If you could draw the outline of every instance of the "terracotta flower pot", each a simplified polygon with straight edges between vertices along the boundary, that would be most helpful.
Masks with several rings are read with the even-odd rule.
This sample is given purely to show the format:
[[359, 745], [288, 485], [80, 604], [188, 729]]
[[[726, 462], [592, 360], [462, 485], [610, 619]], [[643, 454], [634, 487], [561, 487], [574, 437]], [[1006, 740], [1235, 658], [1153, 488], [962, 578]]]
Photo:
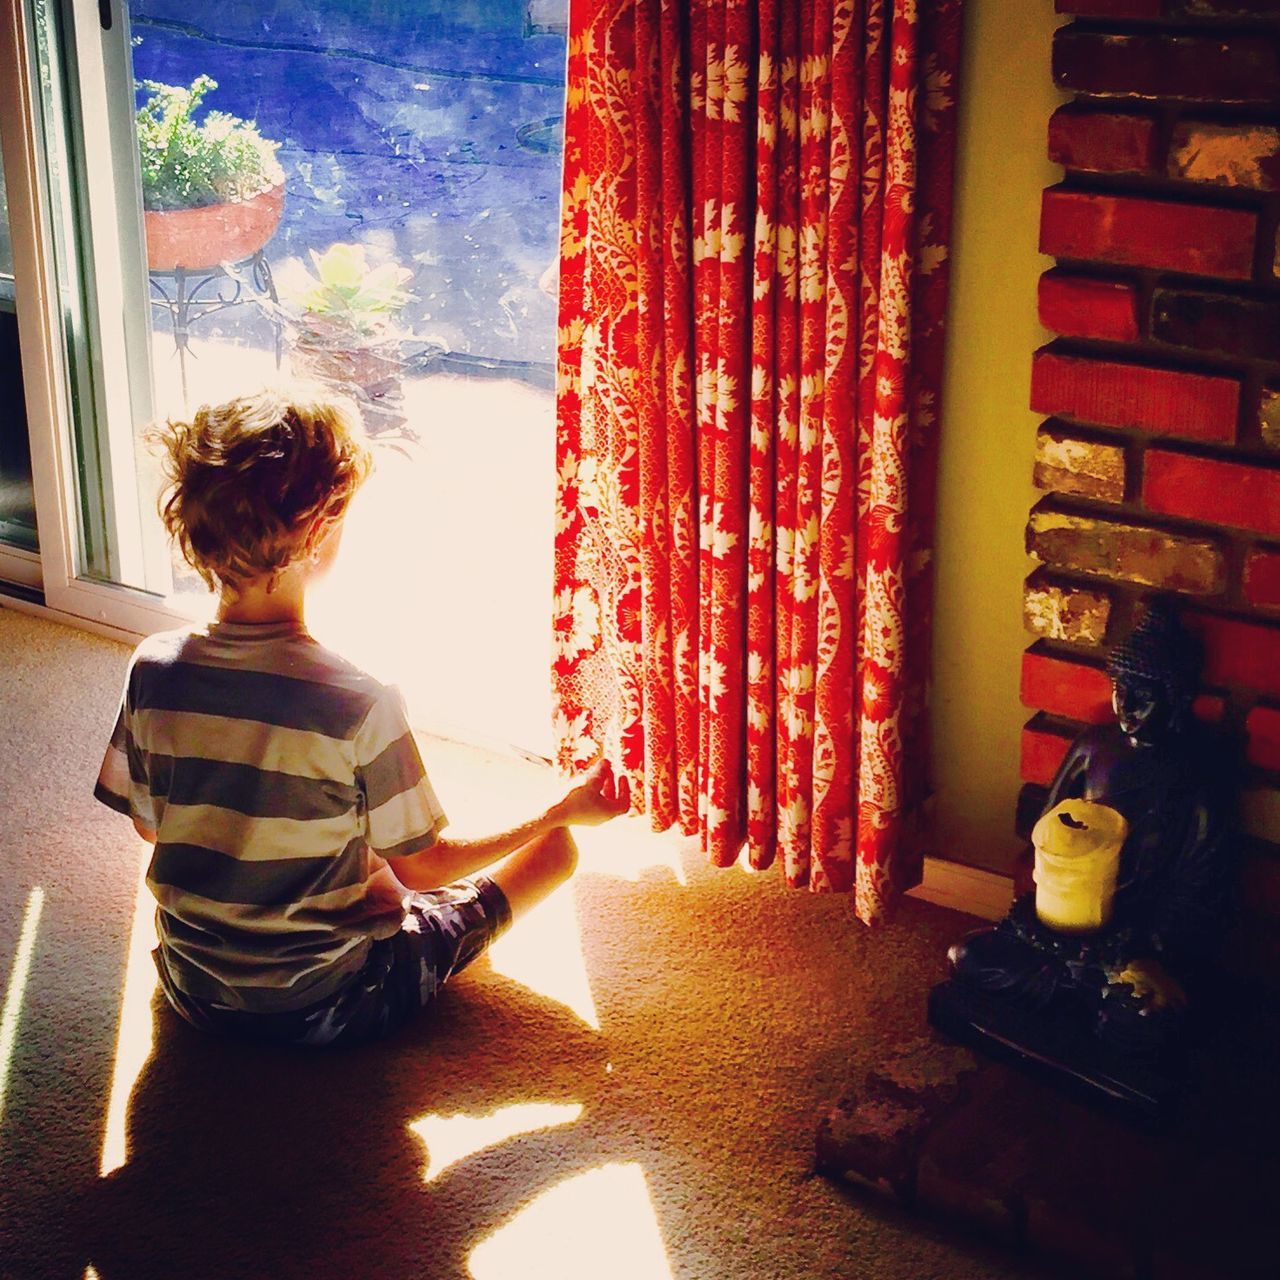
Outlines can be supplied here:
[[295, 376], [369, 390], [381, 388], [390, 383], [399, 381], [402, 370], [398, 343], [378, 343], [360, 347], [354, 338], [350, 346], [311, 343], [304, 338], [295, 341], [290, 357]]
[[260, 250], [273, 235], [281, 219], [285, 185], [279, 184], [247, 201], [168, 211], [144, 211], [144, 221], [149, 267], [158, 271], [211, 269], [221, 263], [245, 260]]
[[353, 399], [362, 412], [367, 430], [373, 436], [405, 429], [403, 386], [403, 364], [399, 337], [389, 332], [361, 336], [324, 317], [310, 316], [307, 329], [295, 337], [290, 353], [291, 372], [296, 377], [327, 383]]

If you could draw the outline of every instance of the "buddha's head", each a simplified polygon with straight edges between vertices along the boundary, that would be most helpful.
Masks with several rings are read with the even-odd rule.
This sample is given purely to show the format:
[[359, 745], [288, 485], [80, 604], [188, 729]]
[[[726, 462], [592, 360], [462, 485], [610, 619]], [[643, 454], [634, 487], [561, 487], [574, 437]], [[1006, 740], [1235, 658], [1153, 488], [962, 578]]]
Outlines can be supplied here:
[[1200, 653], [1196, 640], [1183, 629], [1171, 605], [1159, 600], [1151, 606], [1127, 638], [1115, 647], [1106, 665], [1113, 687], [1113, 707], [1121, 730], [1135, 746], [1151, 746], [1185, 727], [1199, 685]]

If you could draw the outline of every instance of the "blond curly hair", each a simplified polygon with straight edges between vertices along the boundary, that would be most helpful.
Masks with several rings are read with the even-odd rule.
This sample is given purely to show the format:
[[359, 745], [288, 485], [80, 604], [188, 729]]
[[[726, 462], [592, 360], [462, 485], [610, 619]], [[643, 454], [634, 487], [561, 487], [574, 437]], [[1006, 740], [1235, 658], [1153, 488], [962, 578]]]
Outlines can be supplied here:
[[372, 459], [365, 442], [361, 418], [354, 404], [317, 386], [273, 387], [217, 405], [201, 406], [190, 422], [170, 420], [151, 428], [147, 436], [159, 450], [165, 483], [158, 500], [161, 518], [184, 558], [211, 588], [239, 590], [251, 579], [275, 575], [302, 558], [315, 526], [340, 519], [371, 469]]

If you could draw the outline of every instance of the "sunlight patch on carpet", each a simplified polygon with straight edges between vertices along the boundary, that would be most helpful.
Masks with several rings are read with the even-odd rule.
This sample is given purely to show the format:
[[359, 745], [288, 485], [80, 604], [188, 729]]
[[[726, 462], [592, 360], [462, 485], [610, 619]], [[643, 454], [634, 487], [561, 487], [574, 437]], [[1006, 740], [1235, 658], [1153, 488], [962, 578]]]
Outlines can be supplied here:
[[472, 1280], [597, 1280], [604, 1275], [613, 1280], [670, 1280], [672, 1274], [642, 1168], [635, 1163], [605, 1165], [567, 1180], [541, 1195], [473, 1250], [468, 1262]]
[[577, 829], [573, 832], [581, 850], [580, 871], [638, 883], [651, 876], [669, 874], [680, 887], [687, 887], [688, 880], [681, 851], [688, 843], [688, 838], [674, 832], [656, 833], [652, 831], [646, 816], [627, 816], [597, 828]]
[[513, 928], [490, 947], [488, 954], [493, 971], [513, 979], [540, 995], [564, 1005], [593, 1030], [600, 1030], [600, 1024], [591, 990], [572, 891], [562, 889], [520, 919]]
[[36, 885], [29, 895], [0, 1018], [0, 1121], [3, 1117], [8, 1082], [17, 1035], [17, 1029], [24, 1001], [34, 948], [44, 901], [44, 890]]
[[[572, 884], [560, 889], [521, 920], [488, 950], [493, 970], [570, 1009], [593, 1031], [601, 1029], [582, 943], [583, 929], [577, 914], [585, 896]], [[688, 843], [682, 837], [651, 832], [644, 818], [628, 817], [595, 828], [576, 828], [573, 833], [581, 854], [577, 878], [599, 877], [636, 883], [655, 877], [667, 879], [682, 887], [688, 885], [681, 850]]]
[[504, 1107], [484, 1115], [428, 1115], [410, 1124], [407, 1128], [423, 1141], [427, 1149], [428, 1164], [423, 1181], [430, 1183], [439, 1177], [445, 1170], [470, 1156], [519, 1136], [574, 1123], [582, 1116], [582, 1104], [527, 1103]]
[[153, 846], [145, 844], [136, 893], [104, 1140], [99, 1175], [105, 1177], [127, 1161], [126, 1120], [128, 1104], [134, 1085], [151, 1055], [153, 1039], [152, 1003], [158, 981], [151, 953], [156, 944], [154, 921], [155, 901], [145, 881], [145, 873]]

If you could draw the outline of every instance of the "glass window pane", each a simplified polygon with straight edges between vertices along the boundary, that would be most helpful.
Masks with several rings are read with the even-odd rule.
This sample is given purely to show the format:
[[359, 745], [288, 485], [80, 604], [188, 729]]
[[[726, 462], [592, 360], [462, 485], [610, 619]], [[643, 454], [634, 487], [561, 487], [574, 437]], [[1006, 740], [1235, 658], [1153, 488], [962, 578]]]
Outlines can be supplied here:
[[[172, 417], [289, 375], [323, 380], [351, 395], [361, 407], [379, 459], [374, 476], [349, 520], [344, 555], [329, 587], [329, 621], [351, 656], [393, 676], [438, 720], [525, 743], [547, 742], [554, 460], [554, 355], [567, 0], [315, 0], [238, 0], [193, 9], [187, 0], [128, 0], [129, 84], [137, 146], [132, 212], [146, 241], [148, 298], [133, 318], [146, 346], [148, 412]], [[194, 601], [204, 590], [194, 572], [173, 561], [174, 590]], [[466, 608], [464, 627], [421, 626], [426, 615]], [[497, 713], [478, 713], [469, 690], [488, 681]], [[157, 472], [137, 446], [141, 490], [155, 491]]]
[[3, 287], [7, 283], [11, 285], [13, 274], [13, 262], [12, 247], [9, 226], [6, 185], [2, 166], [0, 166], [0, 298], [11, 292]]
[[33, 551], [38, 549], [32, 473], [15, 305], [12, 252], [3, 171], [0, 167], [0, 386], [6, 389], [0, 404], [0, 542]]
[[0, 404], [0, 542], [30, 550], [38, 549], [30, 453], [22, 386], [22, 377], [15, 307], [13, 264], [4, 176], [0, 167], [0, 386], [7, 390]]

